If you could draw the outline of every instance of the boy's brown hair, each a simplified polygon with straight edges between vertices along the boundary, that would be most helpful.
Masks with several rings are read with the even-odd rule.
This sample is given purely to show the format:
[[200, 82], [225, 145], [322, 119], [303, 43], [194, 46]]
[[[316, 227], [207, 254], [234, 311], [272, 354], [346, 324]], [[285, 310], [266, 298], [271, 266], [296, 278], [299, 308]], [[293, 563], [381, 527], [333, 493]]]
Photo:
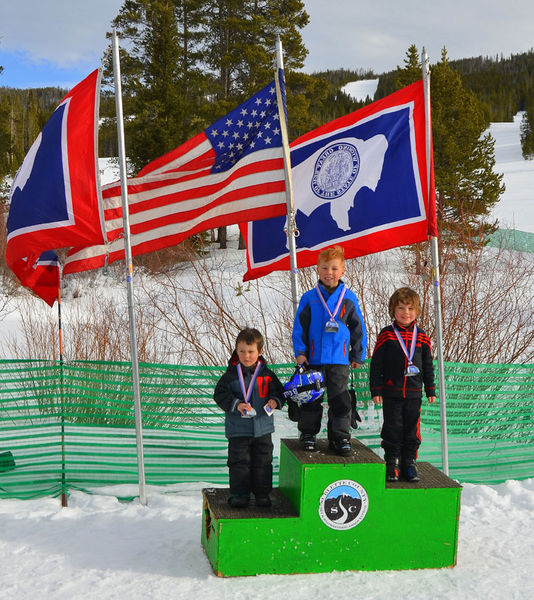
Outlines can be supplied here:
[[344, 249], [338, 245], [334, 245], [336, 246], [329, 247], [319, 253], [317, 262], [318, 266], [321, 262], [327, 262], [334, 259], [339, 259], [344, 268]]
[[238, 345], [241, 341], [248, 345], [256, 344], [259, 353], [261, 353], [263, 349], [264, 341], [262, 334], [256, 329], [252, 328], [245, 328], [240, 331], [236, 339], [236, 350]]
[[412, 289], [408, 287], [403, 287], [396, 290], [391, 297], [389, 301], [389, 315], [393, 320], [395, 317], [395, 310], [400, 303], [408, 304], [412, 304], [416, 312], [416, 316], [419, 317], [421, 313], [421, 307], [419, 295]]

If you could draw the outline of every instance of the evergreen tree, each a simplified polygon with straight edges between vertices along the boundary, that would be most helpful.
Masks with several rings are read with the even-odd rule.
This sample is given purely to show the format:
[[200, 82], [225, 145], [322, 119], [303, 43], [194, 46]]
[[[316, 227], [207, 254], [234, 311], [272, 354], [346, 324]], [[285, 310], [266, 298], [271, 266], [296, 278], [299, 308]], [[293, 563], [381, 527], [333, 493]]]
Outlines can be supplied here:
[[[439, 229], [446, 241], [462, 244], [476, 243], [482, 236], [495, 230], [496, 226], [486, 218], [504, 190], [501, 174], [495, 173], [494, 141], [490, 134], [483, 135], [489, 124], [483, 107], [472, 92], [464, 88], [460, 75], [451, 68], [444, 48], [440, 61], [431, 68], [431, 101], [435, 183], [437, 196]], [[420, 79], [422, 75], [421, 64], [416, 46], [412, 45], [407, 52], [404, 68], [398, 67], [397, 72], [398, 87], [406, 86]]]
[[486, 119], [483, 108], [472, 92], [463, 87], [460, 75], [451, 68], [444, 48], [440, 60], [431, 70], [431, 98], [435, 177], [438, 206], [438, 214], [443, 235], [452, 234], [453, 239], [461, 243], [472, 243], [496, 229], [495, 223], [488, 221], [488, 216], [504, 190], [502, 175], [495, 173], [494, 141], [489, 133], [483, 134], [489, 124]]
[[400, 89], [409, 85], [421, 79], [422, 75], [422, 65], [418, 50], [415, 44], [413, 44], [408, 48], [404, 62], [404, 67], [397, 67], [397, 72], [396, 81], [397, 89]]
[[277, 34], [280, 36], [284, 50], [285, 69], [292, 70], [302, 67], [307, 53], [299, 31], [310, 21], [302, 0], [281, 0], [274, 2], [270, 0], [206, 0], [206, 15], [205, 58], [208, 68], [215, 74], [216, 88], [215, 92], [218, 100], [236, 99], [240, 101], [253, 94], [273, 79], [274, 51]]
[[527, 106], [525, 111], [522, 116], [520, 126], [520, 137], [523, 157], [526, 159], [530, 159], [534, 158], [534, 99], [532, 99]]
[[9, 129], [9, 116], [10, 108], [9, 103], [6, 97], [0, 97], [0, 181], [2, 181], [5, 176], [9, 174], [11, 169], [12, 139], [11, 133]]
[[[285, 0], [274, 2], [270, 0], [207, 0], [206, 4], [206, 30], [204, 52], [207, 68], [214, 74], [214, 102], [211, 107], [213, 120], [223, 115], [273, 79], [275, 41], [279, 34], [283, 45], [287, 88], [298, 83], [290, 73], [292, 69], [302, 67], [306, 53], [299, 30], [309, 22], [302, 0]], [[292, 124], [295, 116], [300, 120], [304, 115], [307, 120], [309, 99], [295, 92], [294, 87], [291, 94], [287, 93], [289, 120]], [[314, 88], [316, 82], [302, 78], [298, 82], [308, 91]], [[218, 232], [221, 248], [226, 247], [226, 228], [220, 228]]]
[[135, 117], [127, 122], [128, 152], [133, 168], [138, 170], [150, 161], [174, 148], [191, 137], [205, 126], [202, 106], [208, 91], [208, 79], [201, 71], [201, 57], [199, 48], [201, 36], [199, 30], [203, 18], [202, 3], [198, 0], [126, 0], [113, 23], [127, 49], [121, 49], [121, 69], [124, 75], [125, 114]]

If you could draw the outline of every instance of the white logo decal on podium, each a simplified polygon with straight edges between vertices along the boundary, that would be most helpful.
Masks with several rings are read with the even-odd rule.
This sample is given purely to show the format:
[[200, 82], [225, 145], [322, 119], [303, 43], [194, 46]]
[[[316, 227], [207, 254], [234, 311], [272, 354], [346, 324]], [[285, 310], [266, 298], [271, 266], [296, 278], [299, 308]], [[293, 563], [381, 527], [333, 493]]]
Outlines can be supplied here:
[[351, 480], [339, 480], [330, 484], [324, 491], [319, 502], [319, 515], [321, 519], [328, 527], [338, 530], [344, 530], [353, 528], [363, 520], [367, 512], [369, 502], [367, 494], [364, 488], [356, 482]]

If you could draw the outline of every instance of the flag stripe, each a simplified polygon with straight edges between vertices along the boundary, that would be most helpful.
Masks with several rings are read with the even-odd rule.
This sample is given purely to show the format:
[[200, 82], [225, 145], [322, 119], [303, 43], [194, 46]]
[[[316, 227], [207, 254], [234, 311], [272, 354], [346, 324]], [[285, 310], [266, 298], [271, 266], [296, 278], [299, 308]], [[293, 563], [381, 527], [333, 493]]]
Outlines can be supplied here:
[[[260, 197], [273, 191], [284, 191], [284, 186], [281, 177], [284, 173], [282, 169], [278, 171], [265, 171], [241, 177], [233, 181], [230, 185], [204, 186], [193, 189], [178, 190], [175, 186], [160, 191], [160, 196], [156, 197], [154, 201], [143, 192], [138, 195], [133, 195], [132, 202], [129, 206], [130, 221], [131, 227], [137, 224], [146, 223], [149, 227], [149, 221], [166, 216], [172, 221], [173, 217], [188, 219], [191, 214], [227, 203], [232, 203], [234, 199], [239, 200], [246, 198]], [[119, 205], [116, 209], [105, 209], [106, 226], [109, 232], [122, 227], [122, 209]], [[224, 211], [232, 212], [232, 206], [222, 207]]]
[[[129, 240], [133, 256], [177, 244], [193, 234], [212, 228], [285, 214], [286, 207], [285, 176], [278, 110], [272, 83], [226, 116], [178, 148], [153, 161], [141, 170], [138, 177], [129, 179], [127, 184], [130, 233]], [[88, 248], [73, 248], [69, 253], [64, 270], [65, 274], [102, 266], [107, 258], [108, 264], [124, 256], [121, 184], [114, 183], [104, 187], [102, 191], [105, 223], [108, 243]]]
[[[175, 245], [196, 233], [221, 226], [242, 222], [262, 216], [265, 207], [270, 207], [279, 196], [279, 192], [271, 195], [264, 194], [254, 208], [251, 209], [248, 199], [232, 202], [233, 212], [226, 212], [222, 218], [215, 208], [211, 211], [204, 211], [188, 221], [147, 227], [145, 231], [139, 232], [131, 236], [135, 241], [136, 254], [141, 254], [158, 250]], [[105, 264], [106, 248], [109, 253], [108, 264], [124, 257], [124, 241], [122, 237], [118, 237], [106, 246], [102, 245], [85, 248], [69, 253], [69, 257], [64, 272], [72, 273], [101, 267]]]

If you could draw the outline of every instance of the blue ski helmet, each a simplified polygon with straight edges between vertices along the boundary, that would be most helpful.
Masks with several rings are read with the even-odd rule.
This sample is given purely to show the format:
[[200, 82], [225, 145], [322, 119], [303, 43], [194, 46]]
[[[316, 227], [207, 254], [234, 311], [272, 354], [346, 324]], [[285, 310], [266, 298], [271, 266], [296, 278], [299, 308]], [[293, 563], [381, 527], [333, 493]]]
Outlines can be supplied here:
[[324, 390], [324, 379], [321, 372], [313, 370], [308, 370], [304, 371], [297, 371], [292, 377], [284, 386], [285, 391], [284, 396], [298, 403], [299, 405], [316, 401], [322, 397]]

